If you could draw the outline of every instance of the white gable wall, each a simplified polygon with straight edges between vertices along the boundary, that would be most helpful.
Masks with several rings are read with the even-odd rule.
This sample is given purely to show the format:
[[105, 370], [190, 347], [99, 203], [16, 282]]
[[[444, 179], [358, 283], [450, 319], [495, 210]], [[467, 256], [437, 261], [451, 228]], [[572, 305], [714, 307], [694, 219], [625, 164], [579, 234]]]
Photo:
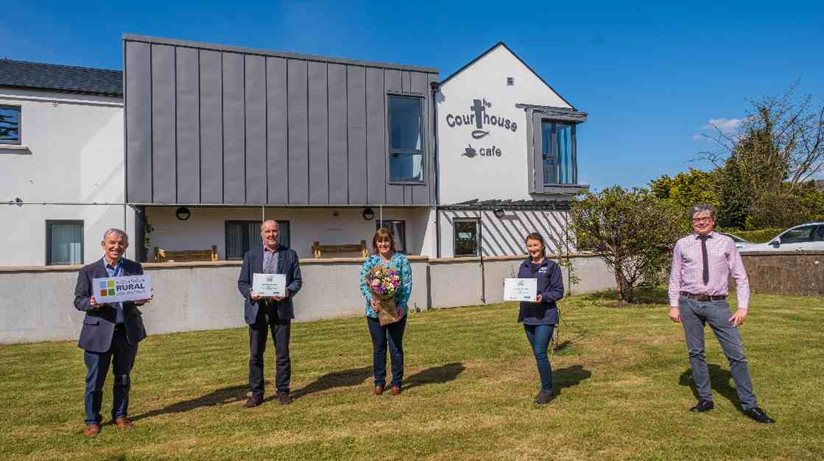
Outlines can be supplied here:
[[[528, 104], [568, 108], [572, 108], [504, 46], [500, 45], [443, 84], [438, 99], [438, 141], [440, 204], [452, 204], [474, 199], [502, 199], [521, 200], [534, 198], [529, 194], [529, 178], [527, 120], [525, 109], [517, 108], [515, 104]], [[490, 134], [480, 139], [473, 139], [472, 132], [477, 129], [474, 121], [469, 125], [457, 125], [454, 116], [475, 114], [472, 108], [476, 98], [489, 104], [483, 108], [486, 114], [514, 122], [517, 126], [515, 130], [484, 123], [482, 129]], [[479, 154], [472, 157], [466, 155], [466, 149], [471, 146]], [[507, 77], [514, 77], [514, 86], [507, 86]], [[486, 154], [491, 150], [491, 155], [481, 155], [481, 148]]]

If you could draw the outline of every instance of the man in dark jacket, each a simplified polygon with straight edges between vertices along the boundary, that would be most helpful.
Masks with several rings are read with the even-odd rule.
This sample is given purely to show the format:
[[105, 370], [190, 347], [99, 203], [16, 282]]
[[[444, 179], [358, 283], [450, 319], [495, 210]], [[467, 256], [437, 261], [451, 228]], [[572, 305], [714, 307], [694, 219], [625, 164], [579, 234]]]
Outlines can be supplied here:
[[[279, 227], [275, 220], [266, 220], [261, 226], [262, 247], [253, 248], [244, 255], [243, 263], [238, 280], [238, 289], [245, 299], [244, 304], [244, 313], [246, 322], [249, 326], [250, 344], [249, 381], [252, 394], [245, 404], [246, 409], [255, 407], [263, 403], [264, 389], [264, 355], [268, 333], [271, 330], [276, 351], [276, 379], [277, 397], [280, 404], [289, 404], [291, 366], [289, 348], [291, 321], [294, 317], [292, 298], [301, 289], [302, 281], [297, 254], [294, 250], [278, 244]], [[284, 274], [286, 279], [286, 296], [264, 297], [252, 289], [253, 277], [254, 273], [269, 274]]]
[[134, 424], [127, 418], [130, 386], [130, 375], [139, 343], [146, 335], [140, 311], [137, 306], [144, 304], [150, 300], [105, 304], [97, 303], [93, 289], [93, 279], [143, 274], [142, 265], [122, 257], [128, 246], [128, 235], [120, 229], [109, 229], [104, 234], [101, 244], [104, 255], [100, 260], [85, 266], [79, 272], [75, 292], [74, 306], [79, 310], [86, 312], [78, 344], [85, 351], [84, 358], [87, 371], [85, 391], [85, 436], [94, 436], [100, 432], [103, 387], [110, 365], [114, 366], [114, 377], [112, 418], [117, 428], [130, 428]]

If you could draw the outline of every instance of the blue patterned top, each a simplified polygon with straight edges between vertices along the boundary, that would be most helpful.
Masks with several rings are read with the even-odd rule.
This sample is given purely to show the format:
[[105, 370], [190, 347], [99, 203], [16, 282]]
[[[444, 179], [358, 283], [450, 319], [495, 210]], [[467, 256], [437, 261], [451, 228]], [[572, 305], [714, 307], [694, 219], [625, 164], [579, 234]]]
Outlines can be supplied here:
[[[401, 315], [405, 315], [407, 311], [407, 304], [411, 294], [412, 286], [412, 275], [410, 263], [407, 258], [403, 254], [396, 252], [384, 266], [398, 270], [400, 281], [400, 285], [396, 291], [394, 298], [397, 307]], [[366, 301], [365, 313], [367, 317], [377, 318], [378, 314], [373, 310], [370, 303], [372, 295], [365, 281], [365, 277], [373, 267], [382, 263], [379, 255], [370, 255], [364, 262], [361, 269], [360, 278], [360, 289], [362, 294]]]

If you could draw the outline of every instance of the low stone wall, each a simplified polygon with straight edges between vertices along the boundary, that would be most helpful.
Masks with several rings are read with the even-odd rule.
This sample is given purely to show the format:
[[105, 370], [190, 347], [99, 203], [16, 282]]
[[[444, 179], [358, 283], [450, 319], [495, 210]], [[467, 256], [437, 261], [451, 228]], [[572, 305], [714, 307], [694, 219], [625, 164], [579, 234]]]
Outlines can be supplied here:
[[[155, 300], [141, 308], [149, 334], [244, 327], [242, 299], [237, 289], [237, 278], [241, 263], [222, 261], [213, 263], [146, 263], [143, 268], [152, 278]], [[0, 343], [11, 343], [76, 339], [85, 314], [73, 308], [73, 294], [79, 266], [0, 268]], [[501, 302], [503, 279], [514, 275], [522, 259], [509, 257], [484, 258], [482, 268], [480, 258], [431, 259], [412, 256], [413, 291], [408, 305], [414, 310]], [[305, 286], [295, 298], [296, 321], [303, 321], [363, 315], [364, 303], [359, 290], [361, 258], [338, 258], [325, 260], [308, 259], [300, 261]], [[573, 294], [613, 288], [612, 275], [598, 258], [582, 255], [573, 258], [573, 268], [582, 282], [571, 287]], [[566, 270], [565, 286], [569, 287]]]
[[824, 251], [809, 252], [798, 251], [794, 252], [762, 252], [744, 253], [742, 256], [752, 291], [758, 293], [817, 296], [824, 296]]

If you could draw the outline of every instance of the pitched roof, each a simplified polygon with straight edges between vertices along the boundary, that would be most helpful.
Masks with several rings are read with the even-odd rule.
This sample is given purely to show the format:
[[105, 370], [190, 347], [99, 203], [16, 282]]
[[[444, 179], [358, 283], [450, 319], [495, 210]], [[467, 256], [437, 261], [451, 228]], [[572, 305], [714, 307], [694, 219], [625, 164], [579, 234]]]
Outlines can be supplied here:
[[546, 86], [571, 108], [575, 109], [575, 107], [571, 104], [550, 85], [531, 67], [519, 56], [502, 41], [500, 41], [463, 66], [441, 81], [440, 85], [444, 84], [474, 64], [499, 47], [503, 47], [519, 61]]
[[122, 80], [122, 72], [118, 70], [101, 69], [32, 62], [0, 59], [0, 87], [48, 90], [63, 92], [119, 97], [123, 97]]

